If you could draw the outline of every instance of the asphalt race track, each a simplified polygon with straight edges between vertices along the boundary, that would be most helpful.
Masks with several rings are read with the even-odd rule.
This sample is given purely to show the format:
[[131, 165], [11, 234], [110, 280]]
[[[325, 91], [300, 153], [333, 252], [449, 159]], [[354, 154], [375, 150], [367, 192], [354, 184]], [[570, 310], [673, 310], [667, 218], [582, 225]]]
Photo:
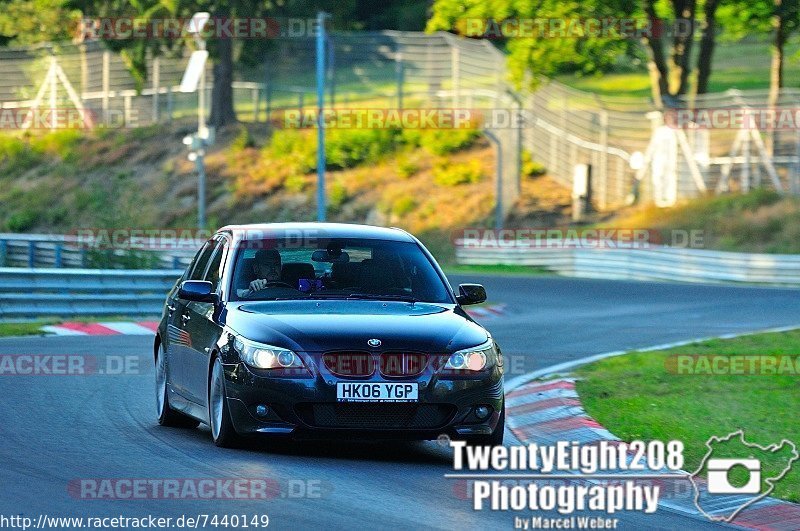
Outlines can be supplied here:
[[[351, 528], [361, 525], [380, 528], [512, 528], [514, 516], [531, 516], [527, 513], [476, 511], [444, 474], [452, 471], [451, 452], [435, 443], [274, 443], [230, 451], [214, 447], [207, 428], [188, 430], [161, 428], [155, 418], [151, 338], [131, 336], [10, 338], [0, 340], [0, 354], [86, 354], [96, 356], [139, 356], [139, 374], [74, 376], [3, 376], [0, 380], [0, 431], [0, 515], [92, 516], [175, 517], [208, 514], [269, 515], [271, 528]], [[508, 356], [519, 358], [527, 371], [597, 353], [692, 338], [800, 323], [800, 309], [797, 292], [788, 290], [581, 280], [556, 278], [452, 277], [451, 282], [480, 281], [486, 286], [491, 303], [504, 304], [504, 314], [484, 321]], [[82, 499], [70, 486], [85, 479], [267, 478], [277, 489], [270, 500], [225, 500], [161, 499], [109, 500]], [[655, 516], [620, 514], [622, 528], [678, 529], [718, 527], [661, 510]]]

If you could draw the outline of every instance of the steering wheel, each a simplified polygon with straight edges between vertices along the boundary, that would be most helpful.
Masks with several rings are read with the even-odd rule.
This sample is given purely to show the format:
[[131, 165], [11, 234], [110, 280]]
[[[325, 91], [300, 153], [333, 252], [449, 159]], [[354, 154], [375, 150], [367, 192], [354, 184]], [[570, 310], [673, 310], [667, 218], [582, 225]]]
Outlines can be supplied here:
[[279, 281], [270, 281], [272, 282], [267, 282], [267, 283], [263, 288], [259, 290], [254, 290], [257, 291], [261, 291], [264, 289], [272, 287], [286, 287], [292, 289], [297, 289], [285, 282]]

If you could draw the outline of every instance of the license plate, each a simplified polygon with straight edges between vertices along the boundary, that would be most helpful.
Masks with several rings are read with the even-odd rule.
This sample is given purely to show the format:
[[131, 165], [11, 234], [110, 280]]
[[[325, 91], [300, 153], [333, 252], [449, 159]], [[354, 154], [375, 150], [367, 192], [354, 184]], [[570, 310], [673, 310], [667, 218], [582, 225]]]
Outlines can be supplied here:
[[339, 382], [337, 385], [337, 400], [340, 402], [414, 402], [418, 401], [418, 383], [371, 383], [349, 382]]

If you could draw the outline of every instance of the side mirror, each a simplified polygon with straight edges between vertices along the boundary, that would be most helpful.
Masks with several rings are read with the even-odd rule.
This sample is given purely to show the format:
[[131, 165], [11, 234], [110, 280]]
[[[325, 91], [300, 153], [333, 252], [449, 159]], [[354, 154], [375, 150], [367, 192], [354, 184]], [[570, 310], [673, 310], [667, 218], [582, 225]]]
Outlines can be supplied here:
[[178, 294], [179, 298], [191, 301], [199, 302], [216, 303], [218, 299], [216, 293], [212, 293], [212, 282], [204, 281], [189, 280], [181, 283]]
[[459, 294], [456, 298], [458, 303], [461, 305], [469, 305], [478, 304], [486, 301], [487, 295], [484, 286], [477, 284], [461, 284], [459, 287]]

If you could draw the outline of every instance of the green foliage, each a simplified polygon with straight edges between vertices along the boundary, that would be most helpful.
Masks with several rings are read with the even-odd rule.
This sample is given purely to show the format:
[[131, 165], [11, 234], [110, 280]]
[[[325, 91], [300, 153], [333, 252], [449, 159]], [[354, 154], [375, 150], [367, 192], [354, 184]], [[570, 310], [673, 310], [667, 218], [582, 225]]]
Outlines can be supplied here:
[[84, 131], [73, 129], [58, 130], [44, 135], [31, 137], [29, 142], [32, 150], [35, 152], [57, 157], [65, 162], [72, 162], [76, 161], [79, 155], [76, 147], [85, 137]]
[[3, 171], [4, 176], [9, 176], [18, 175], [42, 161], [42, 153], [33, 149], [31, 145], [24, 140], [14, 136], [8, 135], [0, 135], [0, 167]]
[[419, 172], [419, 166], [417, 162], [411, 157], [406, 155], [402, 155], [397, 158], [397, 171], [399, 176], [405, 179], [407, 179]]
[[234, 139], [231, 144], [231, 150], [235, 152], [240, 152], [247, 148], [251, 148], [255, 146], [255, 142], [250, 133], [248, 128], [240, 124], [238, 134]]
[[479, 182], [483, 177], [483, 171], [479, 160], [471, 160], [465, 163], [452, 163], [445, 159], [440, 159], [434, 165], [433, 170], [434, 182], [441, 186], [456, 186], [466, 184]]
[[68, 41], [75, 37], [74, 30], [78, 25], [81, 14], [65, 0], [5, 0], [0, 3], [0, 45], [8, 44], [23, 45], [45, 42]]
[[546, 169], [543, 164], [533, 160], [530, 152], [526, 150], [522, 150], [522, 176], [533, 177], [542, 175], [546, 173]]
[[328, 166], [332, 168], [350, 168], [365, 163], [376, 163], [380, 157], [395, 150], [398, 144], [399, 131], [388, 129], [333, 129], [328, 133], [325, 148]]
[[285, 130], [276, 130], [271, 138], [269, 143], [262, 151], [267, 158], [277, 164], [288, 166], [295, 173], [305, 174], [316, 168], [316, 138], [307, 132], [290, 129]]
[[401, 138], [403, 143], [410, 148], [422, 147], [427, 151], [435, 155], [443, 155], [455, 152], [470, 147], [481, 134], [477, 129], [404, 129], [401, 134]]
[[291, 192], [296, 193], [301, 193], [307, 188], [308, 182], [305, 176], [297, 174], [290, 174], [284, 182], [285, 189]]
[[36, 213], [30, 210], [21, 210], [10, 215], [6, 222], [6, 227], [9, 232], [24, 232], [34, 227], [37, 220], [37, 216]]
[[477, 37], [484, 33], [496, 37], [511, 37], [497, 41], [509, 51], [508, 66], [513, 79], [520, 85], [525, 79], [526, 72], [534, 73], [529, 79], [532, 84], [537, 83], [540, 76], [550, 76], [566, 70], [588, 73], [607, 70], [617, 62], [620, 55], [635, 55], [639, 49], [635, 39], [627, 39], [615, 34], [582, 36], [572, 33], [568, 36], [560, 38], [549, 33], [550, 29], [544, 24], [545, 35], [538, 35], [537, 26], [521, 35], [502, 36], [497, 34], [497, 29], [487, 25], [474, 26], [476, 20], [501, 22], [508, 19], [547, 20], [615, 19], [641, 16], [640, 3], [626, 0], [589, 0], [581, 2], [564, 2], [560, 0], [545, 0], [534, 3], [524, 0], [500, 0], [489, 2], [482, 0], [434, 0], [432, 14], [426, 29], [430, 32], [444, 30]]
[[160, 267], [160, 260], [159, 253], [143, 251], [100, 249], [92, 249], [87, 251], [86, 256], [86, 265], [88, 268], [107, 269], [154, 269]]
[[405, 195], [397, 198], [393, 201], [391, 209], [392, 214], [396, 216], [401, 217], [412, 212], [419, 205], [413, 196]]
[[343, 184], [335, 180], [330, 187], [328, 194], [328, 206], [333, 211], [338, 211], [347, 199], [349, 198], [347, 190]]

